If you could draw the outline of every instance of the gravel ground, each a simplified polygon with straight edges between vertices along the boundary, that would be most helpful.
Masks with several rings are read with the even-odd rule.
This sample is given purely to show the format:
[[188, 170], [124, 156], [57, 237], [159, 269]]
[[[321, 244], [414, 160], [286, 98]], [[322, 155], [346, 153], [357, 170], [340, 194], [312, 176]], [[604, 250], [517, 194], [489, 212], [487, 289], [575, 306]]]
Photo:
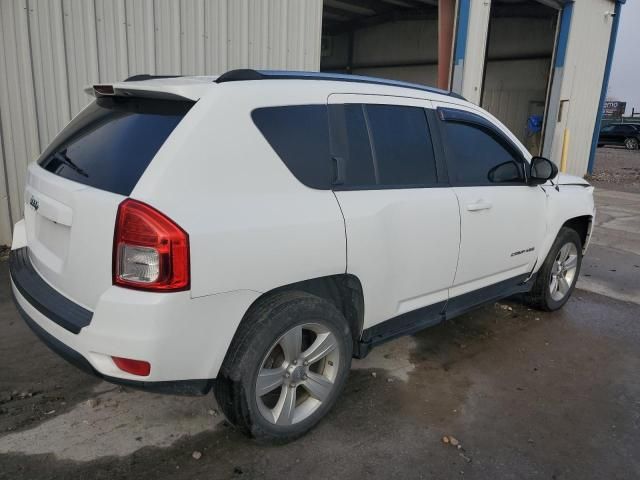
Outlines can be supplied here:
[[609, 189], [636, 193], [640, 193], [640, 150], [630, 151], [623, 148], [613, 147], [597, 148], [594, 174], [587, 178], [594, 186]]

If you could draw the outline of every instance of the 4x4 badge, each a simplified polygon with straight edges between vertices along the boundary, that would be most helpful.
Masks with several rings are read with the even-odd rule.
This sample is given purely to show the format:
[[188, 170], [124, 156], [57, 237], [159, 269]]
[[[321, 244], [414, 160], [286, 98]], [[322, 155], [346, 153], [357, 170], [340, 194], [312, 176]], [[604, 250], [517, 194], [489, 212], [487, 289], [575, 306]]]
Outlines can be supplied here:
[[33, 196], [32, 196], [29, 203], [31, 207], [32, 207], [37, 211], [39, 207], [39, 203], [37, 199]]

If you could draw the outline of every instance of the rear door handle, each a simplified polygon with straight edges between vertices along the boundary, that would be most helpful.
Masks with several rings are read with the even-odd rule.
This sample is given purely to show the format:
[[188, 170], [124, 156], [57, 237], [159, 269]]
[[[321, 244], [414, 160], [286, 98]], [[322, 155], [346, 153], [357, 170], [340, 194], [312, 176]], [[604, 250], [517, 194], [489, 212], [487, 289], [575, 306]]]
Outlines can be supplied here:
[[492, 203], [483, 200], [479, 200], [475, 202], [467, 205], [466, 207], [468, 211], [474, 211], [487, 210], [492, 208]]

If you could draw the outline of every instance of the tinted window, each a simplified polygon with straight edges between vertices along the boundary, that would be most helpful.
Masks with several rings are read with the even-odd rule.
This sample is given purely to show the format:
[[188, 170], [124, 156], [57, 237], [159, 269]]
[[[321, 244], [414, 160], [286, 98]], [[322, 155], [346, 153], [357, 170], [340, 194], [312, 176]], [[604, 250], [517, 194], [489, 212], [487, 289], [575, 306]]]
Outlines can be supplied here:
[[331, 189], [332, 173], [329, 150], [329, 140], [327, 110], [325, 105], [297, 105], [260, 108], [252, 111], [252, 119], [264, 137], [289, 169], [298, 180], [309, 187], [321, 189]]
[[442, 124], [445, 135], [446, 145], [448, 156], [452, 162], [453, 172], [459, 184], [468, 185], [491, 185], [501, 183], [519, 183], [524, 182], [524, 177], [521, 157], [499, 135], [486, 128], [471, 124], [448, 121]]
[[97, 100], [71, 122], [41, 156], [39, 163], [45, 169], [65, 178], [100, 189], [128, 196], [159, 149], [193, 104], [192, 102], [186, 102], [110, 97], [104, 97]]
[[433, 184], [437, 183], [434, 153], [429, 133], [425, 111], [421, 108], [404, 106], [376, 105], [366, 105], [366, 109], [372, 141], [374, 154], [374, 165], [377, 175], [378, 184], [392, 186]]
[[370, 186], [376, 183], [372, 152], [362, 104], [345, 104], [343, 105], [331, 105], [330, 110], [331, 132], [331, 149], [336, 162], [341, 162], [335, 166], [342, 169], [344, 173], [342, 183], [346, 186]]

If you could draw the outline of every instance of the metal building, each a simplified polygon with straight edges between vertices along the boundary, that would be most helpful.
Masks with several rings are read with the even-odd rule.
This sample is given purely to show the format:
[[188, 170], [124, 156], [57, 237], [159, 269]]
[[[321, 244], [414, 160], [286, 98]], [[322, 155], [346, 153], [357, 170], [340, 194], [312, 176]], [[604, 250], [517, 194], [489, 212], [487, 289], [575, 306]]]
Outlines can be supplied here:
[[[581, 175], [592, 165], [595, 133], [606, 87], [622, 0], [330, 0], [0, 0], [0, 163], [0, 244], [10, 244], [12, 224], [22, 217], [26, 167], [78, 111], [92, 99], [82, 91], [89, 84], [120, 80], [134, 74], [215, 74], [241, 67], [306, 70], [342, 71], [413, 81], [449, 88], [493, 112], [519, 136], [534, 153], [542, 153], [559, 163], [564, 145], [567, 155], [566, 171]], [[532, 135], [527, 121], [532, 117], [539, 118], [538, 133]]]

